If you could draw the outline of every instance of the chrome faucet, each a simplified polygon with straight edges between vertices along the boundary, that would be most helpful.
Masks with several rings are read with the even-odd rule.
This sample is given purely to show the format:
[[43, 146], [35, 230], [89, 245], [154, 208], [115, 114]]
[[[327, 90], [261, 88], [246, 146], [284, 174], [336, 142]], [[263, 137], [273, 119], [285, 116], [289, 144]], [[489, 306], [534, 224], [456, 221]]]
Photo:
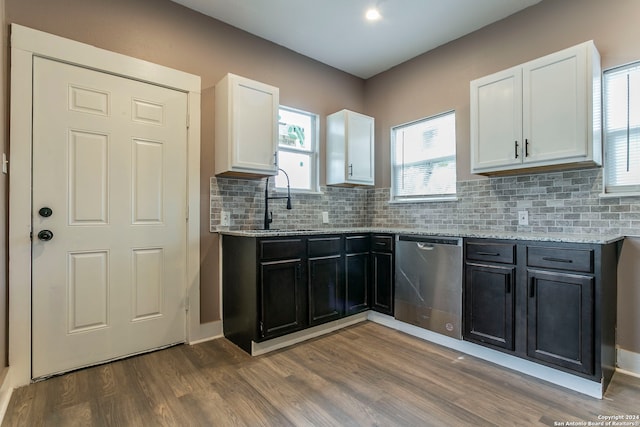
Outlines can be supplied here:
[[266, 178], [265, 193], [265, 202], [264, 225], [264, 230], [270, 230], [270, 224], [273, 220], [272, 212], [269, 212], [268, 203], [269, 199], [287, 199], [286, 210], [292, 210], [290, 187], [290, 182], [288, 174], [281, 168], [278, 169], [284, 173], [287, 180], [287, 196], [269, 196], [268, 189], [269, 181], [269, 177]]

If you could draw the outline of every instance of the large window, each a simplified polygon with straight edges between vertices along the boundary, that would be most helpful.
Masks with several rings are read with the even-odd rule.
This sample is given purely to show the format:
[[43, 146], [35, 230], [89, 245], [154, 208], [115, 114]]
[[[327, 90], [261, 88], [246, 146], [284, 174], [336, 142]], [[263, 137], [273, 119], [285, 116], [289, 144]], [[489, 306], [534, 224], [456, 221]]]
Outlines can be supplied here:
[[[285, 171], [289, 176], [292, 190], [315, 192], [319, 191], [318, 182], [317, 129], [318, 115], [286, 107], [281, 106], [279, 110], [279, 140], [278, 161], [279, 167]], [[277, 188], [287, 188], [287, 178], [280, 171], [275, 180]]]
[[456, 193], [456, 148], [455, 125], [455, 111], [445, 113], [398, 126], [392, 128], [392, 186], [391, 193], [392, 201], [415, 201], [446, 200], [455, 199]]
[[640, 61], [632, 64], [604, 71], [604, 138], [605, 142], [604, 185], [604, 193], [613, 193], [620, 195], [627, 193], [640, 194]]

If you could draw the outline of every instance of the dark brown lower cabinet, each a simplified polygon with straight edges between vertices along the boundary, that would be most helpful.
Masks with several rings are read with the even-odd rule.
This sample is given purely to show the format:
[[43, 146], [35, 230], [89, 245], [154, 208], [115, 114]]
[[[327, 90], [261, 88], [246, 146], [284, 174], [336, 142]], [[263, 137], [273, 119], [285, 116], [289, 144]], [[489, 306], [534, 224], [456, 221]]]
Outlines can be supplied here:
[[594, 277], [555, 272], [528, 270], [527, 275], [528, 290], [527, 319], [527, 353], [529, 357], [547, 362], [586, 374], [594, 374], [594, 343], [595, 337], [593, 328], [594, 312]]
[[223, 235], [222, 293], [223, 301], [223, 328], [225, 337], [247, 352], [251, 353], [252, 341], [259, 342], [300, 330], [308, 326], [307, 291], [305, 277], [305, 238], [296, 236], [276, 239], [259, 239], [251, 237], [231, 236]]
[[308, 279], [309, 299], [309, 323], [311, 326], [338, 319], [344, 315], [344, 291], [342, 262], [341, 255], [337, 255], [318, 258], [310, 258], [308, 262], [308, 269], [309, 275]]
[[300, 235], [262, 238], [230, 235], [222, 235], [223, 284], [223, 327], [225, 337], [251, 354], [252, 342], [260, 342], [371, 309], [393, 315], [393, 235], [357, 234]]
[[260, 311], [259, 339], [267, 339], [296, 331], [304, 327], [305, 323], [303, 307], [304, 303], [302, 275], [301, 274], [302, 264], [300, 259], [292, 260], [261, 262], [260, 267], [259, 293], [260, 299]]
[[615, 370], [615, 344], [617, 281], [617, 258], [620, 242], [600, 244], [496, 240], [495, 239], [465, 239], [464, 339], [599, 382], [606, 388]]
[[371, 260], [372, 264], [371, 269], [371, 308], [376, 311], [393, 316], [394, 312], [394, 276], [395, 272], [394, 251], [394, 235], [374, 234], [371, 239]]
[[466, 263], [465, 290], [466, 295], [464, 333], [467, 338], [471, 340], [509, 350], [514, 350], [515, 304], [515, 266], [504, 266], [470, 263]]
[[361, 253], [347, 253], [345, 256], [345, 286], [346, 314], [352, 314], [367, 310], [369, 309], [369, 283], [370, 255], [368, 251]]
[[368, 310], [370, 307], [370, 243], [371, 239], [369, 233], [365, 234], [345, 235], [345, 276], [345, 313], [349, 315]]

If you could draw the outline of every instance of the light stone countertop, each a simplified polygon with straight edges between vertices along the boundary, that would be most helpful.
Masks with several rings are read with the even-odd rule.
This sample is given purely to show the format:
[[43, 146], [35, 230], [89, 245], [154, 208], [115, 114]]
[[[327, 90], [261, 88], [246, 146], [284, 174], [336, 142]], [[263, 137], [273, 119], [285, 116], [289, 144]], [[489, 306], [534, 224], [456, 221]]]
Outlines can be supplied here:
[[384, 233], [404, 235], [441, 236], [450, 237], [479, 238], [486, 238], [512, 240], [518, 240], [595, 244], [608, 244], [624, 239], [624, 235], [612, 234], [600, 234], [596, 233], [588, 234], [542, 233], [526, 232], [514, 232], [459, 230], [433, 229], [417, 229], [368, 227], [359, 228], [320, 228], [311, 230], [305, 229], [301, 230], [285, 229], [263, 230], [217, 230], [217, 233], [224, 235], [261, 238], [268, 237], [281, 237], [301, 235], [342, 234], [371, 233]]

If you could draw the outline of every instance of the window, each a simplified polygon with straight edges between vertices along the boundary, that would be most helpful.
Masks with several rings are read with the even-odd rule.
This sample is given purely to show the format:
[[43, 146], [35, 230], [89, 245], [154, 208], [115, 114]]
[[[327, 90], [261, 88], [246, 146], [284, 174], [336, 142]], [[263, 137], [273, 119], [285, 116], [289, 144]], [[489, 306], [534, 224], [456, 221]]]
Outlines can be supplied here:
[[632, 193], [636, 194], [640, 193], [640, 61], [632, 64], [604, 71], [604, 130], [605, 152], [604, 193]]
[[[319, 192], [317, 172], [318, 168], [317, 143], [317, 128], [318, 116], [314, 114], [282, 106], [279, 110], [279, 138], [278, 161], [279, 167], [289, 175], [291, 189], [314, 192]], [[285, 175], [280, 171], [275, 180], [276, 188], [287, 188], [287, 182]]]
[[392, 201], [422, 201], [450, 199], [455, 199], [456, 191], [456, 148], [455, 125], [455, 112], [451, 111], [392, 128], [392, 184], [391, 195]]

